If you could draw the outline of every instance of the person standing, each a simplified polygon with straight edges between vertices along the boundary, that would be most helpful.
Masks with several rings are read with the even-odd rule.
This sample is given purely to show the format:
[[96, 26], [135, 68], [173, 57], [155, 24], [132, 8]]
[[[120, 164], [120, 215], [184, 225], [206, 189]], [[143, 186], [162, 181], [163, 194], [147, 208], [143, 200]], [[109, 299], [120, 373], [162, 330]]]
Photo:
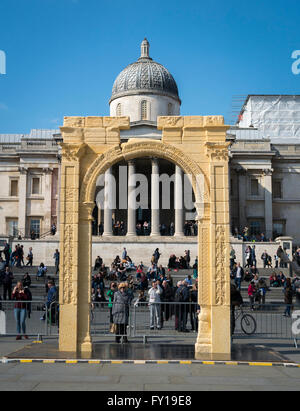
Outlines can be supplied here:
[[114, 295], [117, 290], [117, 284], [116, 282], [112, 282], [110, 285], [110, 289], [107, 291], [106, 295], [107, 295], [109, 299], [109, 303], [108, 305], [110, 313], [110, 323], [111, 327], [113, 323], [112, 306], [113, 308]]
[[33, 264], [33, 256], [32, 247], [30, 247], [28, 253], [27, 258], [26, 256], [27, 262], [26, 266], [29, 266], [27, 265], [32, 266]]
[[57, 288], [55, 284], [54, 280], [50, 279], [48, 281], [48, 290], [46, 306], [47, 306], [47, 311], [50, 319], [50, 323], [53, 324], [56, 322], [57, 314], [57, 307], [55, 303], [59, 302], [58, 301], [58, 295]]
[[7, 267], [9, 265], [10, 259], [11, 250], [10, 249], [9, 243], [6, 242], [4, 248], [2, 252], [3, 252], [5, 257]]
[[122, 257], [122, 261], [126, 261], [127, 253], [127, 251], [125, 247], [123, 248]]
[[26, 334], [26, 313], [27, 309], [26, 302], [24, 302], [28, 300], [28, 295], [25, 291], [24, 289], [21, 281], [18, 281], [16, 286], [13, 291], [11, 298], [16, 301], [14, 309], [14, 314], [17, 326], [17, 335], [16, 340], [21, 340], [22, 338], [22, 332], [23, 334], [25, 339], [28, 339], [28, 336]]
[[121, 337], [123, 337], [123, 341], [128, 344], [127, 333], [127, 327], [129, 319], [129, 308], [131, 301], [131, 299], [127, 291], [127, 283], [123, 282], [118, 285], [118, 291], [114, 294], [114, 298], [112, 311], [113, 319], [113, 323], [116, 324], [116, 342], [120, 344]]
[[56, 273], [56, 276], [59, 271], [59, 270], [60, 254], [58, 249], [56, 249], [53, 257], [55, 261], [55, 269], [56, 267], [55, 275]]
[[3, 300], [6, 300], [6, 296], [8, 295], [8, 299], [10, 299], [12, 294], [12, 286], [13, 274], [10, 270], [9, 267], [6, 267], [4, 276], [3, 281]]
[[236, 286], [239, 291], [241, 290], [241, 284], [243, 280], [244, 275], [244, 271], [240, 264], [241, 263], [237, 263], [237, 266], [235, 272], [235, 282]]
[[149, 296], [150, 318], [150, 330], [154, 330], [155, 324], [156, 322], [156, 327], [157, 329], [161, 329], [161, 306], [160, 308], [161, 299], [160, 297], [162, 293], [163, 292], [161, 287], [160, 286], [158, 281], [153, 281], [152, 284], [152, 288], [148, 291]]
[[293, 301], [293, 291], [291, 281], [291, 279], [287, 277], [285, 285], [284, 297], [284, 301], [286, 305], [286, 308], [283, 316], [287, 317], [291, 317], [291, 308]]
[[249, 285], [248, 290], [248, 294], [250, 302], [250, 306], [252, 311], [254, 310], [254, 302], [257, 290], [256, 287], [254, 280], [253, 279]]
[[153, 255], [154, 257], [154, 264], [156, 264], [157, 266], [158, 262], [158, 261], [161, 255], [159, 252], [159, 248], [156, 248]]
[[186, 328], [187, 321], [188, 307], [190, 300], [190, 294], [186, 281], [181, 281], [183, 282], [180, 282], [177, 290], [175, 294], [175, 300], [178, 304], [177, 315], [178, 313], [178, 319], [177, 324], [176, 324], [179, 332], [190, 332]]

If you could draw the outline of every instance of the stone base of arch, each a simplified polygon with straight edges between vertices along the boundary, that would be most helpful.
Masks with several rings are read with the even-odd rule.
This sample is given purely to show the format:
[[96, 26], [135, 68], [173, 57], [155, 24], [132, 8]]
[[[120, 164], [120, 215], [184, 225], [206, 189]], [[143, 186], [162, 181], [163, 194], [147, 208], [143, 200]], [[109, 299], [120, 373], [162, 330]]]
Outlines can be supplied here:
[[[91, 253], [91, 226], [95, 189], [97, 177], [119, 161], [149, 156], [167, 159], [182, 168], [184, 172], [192, 176], [192, 182], [196, 196], [196, 206], [198, 214], [198, 259], [199, 263], [198, 286], [199, 292], [198, 297], [200, 308], [198, 337], [195, 346], [196, 356], [211, 355], [229, 356], [231, 348], [230, 343], [230, 286], [229, 263], [229, 206], [228, 183], [228, 144], [226, 140], [226, 127], [222, 116], [197, 116], [181, 117], [158, 117], [158, 128], [162, 130], [162, 141], [135, 139], [121, 145], [120, 130], [130, 128], [128, 117], [65, 117], [64, 125], [61, 129], [63, 138], [60, 207], [60, 326], [59, 347], [61, 351], [81, 352], [88, 356], [92, 350], [92, 342], [90, 333], [91, 271], [92, 264]], [[203, 191], [198, 193], [197, 175], [203, 175]]]

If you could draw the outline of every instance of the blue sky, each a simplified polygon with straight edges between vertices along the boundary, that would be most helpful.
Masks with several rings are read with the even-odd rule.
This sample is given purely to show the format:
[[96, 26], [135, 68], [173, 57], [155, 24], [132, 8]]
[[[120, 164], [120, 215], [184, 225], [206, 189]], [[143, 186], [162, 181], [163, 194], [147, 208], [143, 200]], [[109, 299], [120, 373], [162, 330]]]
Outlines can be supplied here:
[[168, 68], [177, 82], [182, 102], [182, 115], [223, 114], [228, 122], [231, 118], [232, 98], [237, 95], [258, 94], [300, 94], [300, 75], [294, 75], [291, 70], [292, 62], [291, 55], [294, 50], [300, 50], [299, 22], [300, 12], [300, 0], [227, 0], [194, 1], [164, 0], [139, 1], [133, 0], [0, 0], [0, 50], [5, 51], [7, 58], [7, 75], [0, 75], [0, 133], [26, 133], [32, 128], [56, 128], [63, 123], [63, 115], [109, 115], [108, 102], [114, 80], [120, 71], [139, 57], [141, 40], [146, 36], [150, 42], [150, 56]]

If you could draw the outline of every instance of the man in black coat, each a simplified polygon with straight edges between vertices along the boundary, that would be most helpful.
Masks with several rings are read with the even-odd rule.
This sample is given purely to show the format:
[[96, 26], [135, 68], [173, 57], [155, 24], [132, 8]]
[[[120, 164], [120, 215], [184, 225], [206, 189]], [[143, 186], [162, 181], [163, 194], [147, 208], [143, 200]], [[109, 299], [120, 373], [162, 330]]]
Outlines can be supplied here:
[[188, 309], [188, 304], [186, 304], [190, 302], [190, 294], [189, 290], [187, 286], [187, 282], [185, 281], [184, 280], [178, 288], [175, 294], [175, 300], [178, 304], [178, 331], [181, 332], [190, 332], [186, 328]]
[[10, 300], [12, 295], [12, 285], [13, 275], [8, 266], [6, 269], [3, 280], [3, 300], [6, 300], [6, 295], [8, 295], [8, 300]]

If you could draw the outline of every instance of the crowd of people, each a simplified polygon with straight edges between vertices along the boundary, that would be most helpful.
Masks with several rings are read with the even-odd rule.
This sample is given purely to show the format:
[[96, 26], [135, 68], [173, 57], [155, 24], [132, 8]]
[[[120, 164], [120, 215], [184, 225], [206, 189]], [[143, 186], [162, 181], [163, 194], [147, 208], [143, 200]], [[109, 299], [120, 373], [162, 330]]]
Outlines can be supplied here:
[[269, 242], [273, 241], [272, 238], [267, 238], [264, 233], [257, 234], [251, 233], [251, 231], [249, 227], [245, 226], [244, 228], [240, 229], [236, 227], [232, 230], [232, 235], [236, 238], [241, 239], [246, 242]]
[[[139, 221], [136, 225], [136, 236], [149, 236], [151, 233], [151, 222], [147, 221], [141, 222]], [[198, 232], [198, 227], [196, 221], [184, 221], [183, 232], [185, 236], [197, 236]], [[112, 223], [112, 234], [115, 236], [125, 236], [127, 232], [127, 228], [124, 221], [117, 221]], [[159, 226], [159, 231], [161, 236], [174, 236], [175, 232], [175, 225], [173, 221], [168, 225], [162, 222]], [[102, 236], [104, 232], [104, 227], [102, 222], [97, 226], [97, 221], [93, 219], [92, 226], [92, 231], [93, 235], [97, 235]]]
[[[247, 283], [247, 293], [249, 298], [249, 302], [251, 310], [255, 310], [255, 302], [259, 308], [266, 303], [266, 294], [273, 288], [281, 288], [283, 292], [283, 298], [286, 308], [283, 316], [290, 317], [290, 313], [293, 302], [293, 297], [296, 297], [297, 303], [300, 304], [300, 280], [296, 274], [293, 279], [286, 277], [282, 271], [277, 272], [273, 271], [268, 279], [268, 285], [266, 279], [259, 276], [259, 271], [257, 268], [257, 262], [255, 250], [255, 245], [251, 246], [247, 246], [245, 250], [245, 264], [243, 268], [240, 263], [236, 261], [235, 250], [231, 246], [230, 257], [230, 274], [235, 288], [235, 292], [241, 292], [242, 281]], [[265, 250], [260, 257], [263, 263], [263, 268], [288, 268], [289, 255], [286, 250], [279, 246], [274, 257], [274, 267], [272, 265], [272, 258]], [[300, 248], [298, 248], [293, 255], [293, 260], [300, 264]]]
[[[116, 342], [120, 342], [121, 336], [123, 336], [123, 341], [127, 342], [126, 330], [128, 324], [129, 308], [132, 303], [135, 307], [144, 305], [149, 307], [150, 323], [150, 330], [162, 329], [165, 321], [169, 321], [174, 315], [175, 329], [179, 332], [190, 332], [187, 328], [188, 316], [190, 319], [191, 331], [196, 331], [198, 326], [196, 319], [199, 312], [197, 305], [198, 296], [196, 275], [193, 282], [191, 274], [187, 276], [184, 281], [179, 281], [175, 285], [170, 271], [174, 267], [177, 272], [177, 264], [169, 266], [166, 270], [159, 262], [161, 254], [157, 247], [154, 251], [151, 258], [151, 263], [148, 268], [142, 263], [135, 265], [124, 247], [121, 256], [116, 256], [109, 270], [105, 265], [102, 258], [98, 256], [93, 267], [95, 272], [92, 277], [92, 298], [93, 306], [108, 304], [110, 311], [110, 328], [116, 335]], [[185, 250], [184, 268], [189, 267], [190, 257], [190, 251]], [[175, 258], [170, 256], [171, 261], [180, 260]]]
[[[25, 272], [21, 278], [16, 279], [13, 273], [14, 268], [23, 269], [33, 266], [33, 248], [29, 247], [27, 255], [25, 258], [24, 246], [20, 244], [14, 245], [13, 250], [7, 241], [0, 253], [0, 284], [2, 287], [2, 296], [1, 301], [15, 301], [14, 306], [14, 313], [17, 329], [17, 335], [16, 339], [19, 340], [23, 337], [28, 340], [26, 332], [26, 318], [30, 318], [33, 295], [31, 290], [32, 286], [32, 279], [29, 273]], [[51, 305], [53, 301], [57, 301], [58, 297], [58, 288], [56, 287], [54, 278], [47, 276], [47, 267], [42, 261], [37, 268], [35, 276], [37, 281], [43, 277], [45, 285], [45, 292], [47, 299], [45, 304], [49, 309], [56, 310], [57, 307]], [[53, 256], [56, 268], [56, 275], [59, 270], [59, 252], [57, 249]], [[41, 319], [45, 320], [45, 315]], [[56, 312], [55, 319], [58, 317]]]

